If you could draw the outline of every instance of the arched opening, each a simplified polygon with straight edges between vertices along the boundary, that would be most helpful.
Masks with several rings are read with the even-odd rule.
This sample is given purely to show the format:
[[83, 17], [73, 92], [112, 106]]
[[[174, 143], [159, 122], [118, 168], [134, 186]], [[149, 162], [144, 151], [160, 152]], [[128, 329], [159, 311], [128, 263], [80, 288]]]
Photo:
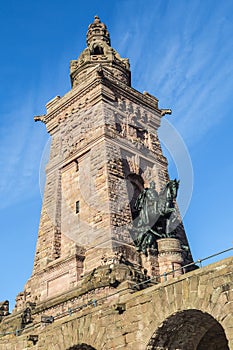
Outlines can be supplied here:
[[82, 343], [83, 344], [75, 345], [67, 349], [68, 350], [96, 350], [96, 349], [89, 345]]
[[130, 200], [130, 204], [132, 216], [133, 220], [137, 218], [138, 214], [138, 213], [135, 208], [135, 203], [139, 195], [143, 189], [144, 187], [144, 182], [143, 178], [139, 175], [134, 173], [129, 173], [126, 178], [127, 182], [127, 189]]
[[[215, 324], [217, 325], [213, 325], [204, 335], [198, 345], [197, 350], [202, 350], [211, 349], [222, 350], [229, 349], [228, 345], [227, 344], [227, 339], [226, 339], [224, 330], [220, 324]], [[209, 347], [209, 344], [212, 344], [212, 348]], [[214, 344], [214, 348], [213, 346]]]
[[220, 323], [210, 315], [199, 310], [186, 310], [177, 313], [171, 316], [163, 322], [161, 326], [155, 332], [147, 346], [147, 350], [199, 350], [229, 350], [228, 343], [224, 330]]
[[92, 48], [91, 53], [93, 55], [103, 55], [104, 53], [103, 47], [99, 44], [94, 44]]

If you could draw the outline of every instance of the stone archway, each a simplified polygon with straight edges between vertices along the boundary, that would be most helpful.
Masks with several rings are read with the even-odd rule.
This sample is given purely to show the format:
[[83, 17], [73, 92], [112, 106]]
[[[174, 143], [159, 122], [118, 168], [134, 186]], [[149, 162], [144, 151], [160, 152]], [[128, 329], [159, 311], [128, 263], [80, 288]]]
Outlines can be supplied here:
[[199, 310], [191, 309], [175, 313], [166, 319], [156, 331], [150, 340], [147, 346], [147, 350], [199, 350], [229, 350], [228, 343], [224, 330], [220, 323], [209, 314]]
[[68, 350], [96, 350], [96, 349], [89, 345], [82, 343], [83, 344], [75, 345], [67, 349]]

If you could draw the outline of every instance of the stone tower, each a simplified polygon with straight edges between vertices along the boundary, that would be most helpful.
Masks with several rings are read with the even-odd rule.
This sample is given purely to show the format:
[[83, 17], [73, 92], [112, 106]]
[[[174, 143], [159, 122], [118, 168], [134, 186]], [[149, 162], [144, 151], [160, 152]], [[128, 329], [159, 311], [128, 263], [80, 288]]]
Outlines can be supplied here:
[[[110, 45], [110, 37], [106, 26], [96, 17], [89, 27], [87, 35], [87, 47], [76, 60], [71, 61], [70, 72], [72, 88], [62, 99], [58, 96], [48, 103], [46, 115], [34, 117], [45, 124], [52, 140], [49, 161], [46, 168], [46, 183], [33, 271], [22, 293], [17, 296], [15, 309], [9, 315], [9, 304], [7, 300], [0, 302], [0, 350], [145, 350], [205, 350], [233, 350], [233, 319], [232, 315], [233, 295], [233, 257], [196, 270], [179, 214], [165, 238], [157, 235], [155, 241], [151, 240], [160, 228], [156, 221], [156, 232], [153, 226], [144, 226], [146, 214], [150, 217], [151, 212], [139, 210], [138, 203], [149, 193], [156, 198], [154, 184], [160, 196], [165, 193], [163, 189], [168, 182], [167, 161], [162, 153], [157, 133], [161, 118], [168, 110], [160, 109], [156, 98], [147, 93], [140, 93], [131, 87], [129, 61], [122, 58]], [[146, 203], [151, 210], [150, 196]]]
[[[105, 24], [96, 16], [93, 23], [89, 25], [86, 42], [87, 46], [78, 59], [70, 62], [70, 74], [72, 89], [62, 98], [57, 96], [46, 104], [47, 111], [46, 115], [34, 117], [45, 124], [52, 140], [49, 161], [46, 168], [46, 183], [33, 271], [32, 275], [25, 287], [25, 291], [17, 296], [17, 310], [23, 308], [27, 302], [42, 302], [74, 288], [79, 288], [89, 275], [99, 268], [112, 265], [127, 268], [120, 280], [130, 280], [141, 281], [150, 276], [155, 276], [193, 261], [191, 256], [182, 223], [177, 224], [176, 235], [179, 241], [168, 240], [159, 244], [160, 255], [156, 247], [148, 250], [147, 256], [137, 250], [133, 242], [130, 228], [137, 214], [134, 206], [136, 198], [143, 189], [149, 186], [151, 180], [155, 181], [157, 191], [161, 190], [168, 181], [167, 160], [163, 155], [157, 133], [161, 118], [167, 112], [158, 108], [158, 100], [147, 92], [141, 93], [131, 87], [131, 77], [129, 61], [121, 57], [111, 46], [109, 33]], [[182, 252], [182, 246], [186, 246], [186, 252]]]

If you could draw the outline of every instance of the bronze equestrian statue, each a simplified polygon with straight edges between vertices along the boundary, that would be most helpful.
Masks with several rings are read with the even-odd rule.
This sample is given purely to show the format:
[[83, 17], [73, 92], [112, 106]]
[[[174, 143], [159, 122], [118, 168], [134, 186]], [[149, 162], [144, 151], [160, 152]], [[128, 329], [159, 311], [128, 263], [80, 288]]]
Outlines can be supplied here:
[[141, 251], [145, 254], [147, 254], [147, 248], [156, 248], [156, 239], [166, 237], [174, 237], [174, 231], [171, 227], [171, 223], [175, 221], [177, 216], [174, 201], [176, 198], [179, 185], [179, 181], [175, 179], [168, 182], [162, 191], [158, 194], [156, 190], [154, 181], [151, 182], [149, 188], [145, 188], [139, 195], [135, 204], [135, 208], [138, 212], [138, 216], [134, 223], [133, 229], [131, 230], [136, 238], [134, 241], [138, 251]]

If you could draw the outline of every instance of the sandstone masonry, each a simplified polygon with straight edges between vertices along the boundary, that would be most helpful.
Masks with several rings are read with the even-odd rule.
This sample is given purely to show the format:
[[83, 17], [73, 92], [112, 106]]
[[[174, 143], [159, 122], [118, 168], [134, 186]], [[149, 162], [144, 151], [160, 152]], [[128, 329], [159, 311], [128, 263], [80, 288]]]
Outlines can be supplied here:
[[136, 218], [135, 201], [142, 189], [149, 186], [151, 180], [155, 181], [157, 191], [161, 190], [168, 181], [167, 160], [163, 155], [157, 132], [162, 116], [171, 111], [159, 108], [157, 98], [146, 92], [140, 93], [131, 87], [131, 73], [128, 59], [123, 58], [111, 47], [109, 31], [96, 15], [87, 32], [87, 47], [78, 58], [70, 62], [70, 74], [72, 89], [62, 97], [57, 96], [46, 105], [47, 111], [45, 115], [35, 117], [35, 121], [44, 122], [51, 137], [50, 159], [46, 167], [46, 182], [33, 271], [22, 292], [17, 295], [14, 311], [10, 315], [8, 301], [0, 303], [0, 350], [12, 350], [35, 349], [39, 350], [114, 349], [169, 349], [196, 350], [233, 349], [233, 324], [232, 311], [233, 295], [231, 259], [197, 270], [194, 264], [180, 215], [175, 222], [176, 238], [164, 238], [157, 240], [155, 248], [147, 249], [147, 256], [136, 249], [131, 231], [132, 224]]

